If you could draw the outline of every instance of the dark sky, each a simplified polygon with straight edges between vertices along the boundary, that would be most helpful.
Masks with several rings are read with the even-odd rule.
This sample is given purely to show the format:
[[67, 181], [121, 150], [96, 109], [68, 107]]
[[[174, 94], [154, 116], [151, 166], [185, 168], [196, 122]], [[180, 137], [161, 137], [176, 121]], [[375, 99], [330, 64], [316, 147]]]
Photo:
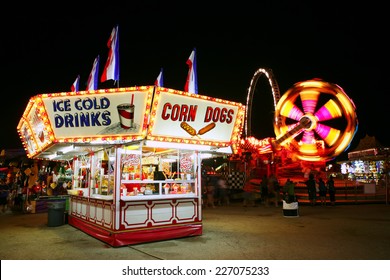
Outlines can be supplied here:
[[[122, 3], [135, 1], [96, 1], [87, 9], [68, 1], [57, 3], [55, 8], [33, 3], [31, 7], [12, 4], [9, 17], [1, 17], [0, 22], [2, 41], [1, 46], [2, 100], [1, 105], [2, 132], [0, 148], [22, 148], [16, 128], [30, 98], [36, 94], [69, 91], [76, 77], [80, 75], [80, 90], [84, 90], [95, 56], [100, 55], [100, 78], [108, 53], [107, 42], [113, 27], [119, 23], [120, 65], [120, 88], [138, 85], [152, 85], [162, 66], [164, 70], [164, 87], [183, 90], [188, 70], [186, 62], [193, 48], [197, 48], [197, 69], [199, 94], [221, 98], [245, 104], [249, 85], [255, 71], [260, 68], [270, 68], [274, 73], [282, 95], [297, 82], [318, 78], [340, 85], [356, 105], [359, 127], [350, 149], [357, 145], [358, 141], [366, 135], [374, 136], [385, 146], [390, 146], [389, 126], [390, 94], [387, 82], [389, 75], [389, 27], [384, 5], [370, 1], [351, 5], [320, 1], [271, 1], [235, 1], [231, 4], [227, 1], [200, 4], [196, 1], [136, 1], [142, 3]], [[273, 111], [272, 94], [267, 81], [264, 76], [258, 82], [252, 108], [252, 133], [256, 138], [275, 137], [272, 124]], [[99, 84], [99, 88], [115, 87], [111, 81]]]

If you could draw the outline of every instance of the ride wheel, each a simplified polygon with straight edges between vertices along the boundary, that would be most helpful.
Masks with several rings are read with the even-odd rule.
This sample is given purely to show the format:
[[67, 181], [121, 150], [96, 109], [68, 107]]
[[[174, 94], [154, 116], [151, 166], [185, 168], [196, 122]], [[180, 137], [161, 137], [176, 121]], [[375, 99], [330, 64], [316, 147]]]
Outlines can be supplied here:
[[274, 122], [274, 129], [276, 136], [274, 146], [278, 147], [282, 146], [289, 150], [299, 159], [309, 161], [327, 161], [332, 159], [347, 149], [351, 142], [358, 128], [358, 122], [354, 103], [338, 85], [320, 80], [310, 80], [297, 83], [284, 94], [279, 101], [276, 106]]

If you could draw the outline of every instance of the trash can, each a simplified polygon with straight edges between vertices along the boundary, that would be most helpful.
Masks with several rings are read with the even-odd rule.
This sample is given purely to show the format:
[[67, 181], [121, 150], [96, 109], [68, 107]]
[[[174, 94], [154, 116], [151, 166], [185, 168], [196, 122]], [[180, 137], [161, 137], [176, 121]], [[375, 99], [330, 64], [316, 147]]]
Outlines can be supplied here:
[[48, 202], [48, 226], [51, 227], [60, 226], [64, 224], [65, 203], [65, 201], [58, 201], [54, 202]]
[[288, 203], [284, 200], [283, 201], [283, 213], [284, 217], [299, 217], [298, 204], [298, 202], [294, 202]]

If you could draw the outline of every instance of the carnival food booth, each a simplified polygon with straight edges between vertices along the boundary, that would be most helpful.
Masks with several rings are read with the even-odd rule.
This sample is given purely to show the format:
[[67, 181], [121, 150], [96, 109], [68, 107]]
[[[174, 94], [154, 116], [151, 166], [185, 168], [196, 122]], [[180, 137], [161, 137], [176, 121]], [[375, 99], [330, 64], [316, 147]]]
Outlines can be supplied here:
[[241, 133], [244, 117], [245, 106], [239, 103], [161, 87], [144, 86], [139, 87], [107, 89], [103, 90], [42, 94], [32, 97], [17, 127], [28, 157], [56, 161], [67, 161], [72, 163], [72, 186], [68, 191], [70, 198], [67, 223], [114, 247], [198, 235], [202, 234], [201, 181], [202, 158], [230, 154]]

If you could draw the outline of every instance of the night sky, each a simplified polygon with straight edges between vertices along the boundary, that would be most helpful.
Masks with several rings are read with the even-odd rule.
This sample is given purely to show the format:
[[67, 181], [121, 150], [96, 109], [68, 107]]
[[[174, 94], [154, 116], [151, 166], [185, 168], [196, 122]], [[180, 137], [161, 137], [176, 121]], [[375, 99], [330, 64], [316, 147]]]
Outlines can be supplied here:
[[[11, 3], [10, 16], [0, 18], [2, 35], [1, 52], [2, 93], [1, 114], [3, 132], [0, 143], [0, 148], [22, 148], [16, 128], [30, 98], [37, 94], [69, 91], [76, 77], [80, 75], [80, 90], [84, 90], [95, 56], [100, 55], [100, 78], [108, 53], [107, 42], [113, 27], [119, 23], [120, 67], [120, 87], [153, 85], [161, 66], [164, 70], [164, 87], [183, 91], [188, 70], [186, 62], [193, 48], [197, 48], [197, 69], [199, 94], [245, 103], [250, 82], [257, 69], [268, 68], [273, 71], [282, 95], [297, 82], [318, 78], [340, 85], [356, 105], [359, 127], [350, 147], [351, 151], [365, 135], [375, 136], [382, 145], [390, 147], [389, 124], [389, 87], [386, 82], [389, 76], [389, 27], [384, 5], [371, 1], [349, 6], [325, 1], [323, 7], [319, 3], [290, 1], [253, 1], [246, 4], [242, 1], [232, 3], [215, 1], [211, 6], [192, 1], [138, 1], [143, 3], [114, 4], [114, 1], [96, 1], [87, 9], [66, 1], [53, 8], [34, 3], [30, 8]], [[275, 137], [272, 122], [274, 110], [270, 86], [263, 76], [257, 84], [252, 110], [252, 133], [256, 138]], [[116, 87], [112, 80], [99, 84], [99, 89]]]

